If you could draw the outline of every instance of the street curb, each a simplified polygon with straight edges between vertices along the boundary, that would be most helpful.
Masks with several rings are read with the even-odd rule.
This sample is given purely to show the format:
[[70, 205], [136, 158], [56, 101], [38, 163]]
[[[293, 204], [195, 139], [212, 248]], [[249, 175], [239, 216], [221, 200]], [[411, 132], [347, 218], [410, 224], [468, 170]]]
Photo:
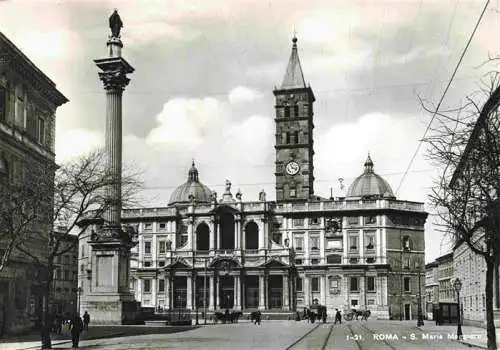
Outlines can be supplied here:
[[459, 340], [455, 340], [459, 343], [461, 343], [470, 347], [473, 347], [481, 349], [488, 349], [487, 346], [478, 345], [476, 344], [470, 343], [463, 341]]
[[[110, 334], [99, 337], [91, 337], [86, 339], [80, 338], [80, 342], [85, 341], [89, 341], [103, 339], [107, 339], [117, 337], [125, 336], [127, 334], [123, 333], [112, 333], [114, 334]], [[22, 348], [22, 350], [41, 349], [41, 344], [36, 346], [26, 348]], [[72, 340], [66, 340], [52, 345], [58, 345], [63, 344], [72, 343]]]

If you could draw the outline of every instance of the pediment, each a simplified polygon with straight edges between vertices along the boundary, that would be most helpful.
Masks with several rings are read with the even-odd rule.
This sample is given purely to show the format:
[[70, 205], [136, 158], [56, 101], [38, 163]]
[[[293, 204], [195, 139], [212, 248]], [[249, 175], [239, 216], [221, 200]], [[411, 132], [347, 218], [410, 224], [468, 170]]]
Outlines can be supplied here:
[[279, 260], [275, 259], [270, 259], [265, 263], [261, 266], [270, 267], [268, 268], [273, 268], [288, 267], [288, 265]]
[[178, 259], [174, 261], [171, 264], [166, 266], [167, 268], [172, 269], [189, 269], [192, 267], [183, 259]]

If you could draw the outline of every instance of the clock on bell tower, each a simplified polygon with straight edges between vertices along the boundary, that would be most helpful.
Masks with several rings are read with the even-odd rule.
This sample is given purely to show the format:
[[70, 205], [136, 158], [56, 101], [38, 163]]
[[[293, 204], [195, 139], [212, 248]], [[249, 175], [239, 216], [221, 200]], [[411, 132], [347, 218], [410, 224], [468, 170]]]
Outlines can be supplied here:
[[281, 86], [273, 91], [276, 99], [275, 112], [276, 137], [275, 144], [276, 158], [275, 185], [277, 201], [307, 201], [314, 193], [313, 186], [314, 180], [313, 151], [313, 104], [315, 100], [314, 94], [310, 86], [306, 85], [300, 63], [297, 50], [297, 38], [293, 37], [292, 51], [284, 78]]

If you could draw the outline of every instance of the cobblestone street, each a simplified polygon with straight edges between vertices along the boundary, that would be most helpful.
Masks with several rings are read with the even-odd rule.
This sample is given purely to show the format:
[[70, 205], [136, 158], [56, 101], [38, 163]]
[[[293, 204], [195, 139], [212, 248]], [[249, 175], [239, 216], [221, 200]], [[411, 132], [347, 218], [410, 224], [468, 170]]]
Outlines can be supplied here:
[[[152, 334], [111, 338], [106, 339], [84, 340], [80, 342], [80, 349], [187, 349], [191, 350], [234, 349], [284, 349], [288, 350], [323, 349], [337, 349], [344, 350], [373, 349], [377, 350], [388, 349], [465, 349], [470, 347], [453, 340], [457, 328], [452, 326], [436, 327], [429, 323], [421, 329], [416, 328], [414, 322], [407, 322], [370, 320], [369, 322], [346, 322], [341, 325], [325, 324], [310, 324], [303, 322], [277, 321], [263, 322], [260, 327], [249, 323], [211, 325], [183, 332], [167, 334]], [[483, 329], [472, 327], [464, 327], [464, 337], [477, 337], [480, 345], [486, 343], [485, 333]], [[0, 349], [38, 349], [37, 344], [27, 343], [23, 345], [0, 344]], [[54, 349], [71, 348], [71, 342], [54, 344]]]

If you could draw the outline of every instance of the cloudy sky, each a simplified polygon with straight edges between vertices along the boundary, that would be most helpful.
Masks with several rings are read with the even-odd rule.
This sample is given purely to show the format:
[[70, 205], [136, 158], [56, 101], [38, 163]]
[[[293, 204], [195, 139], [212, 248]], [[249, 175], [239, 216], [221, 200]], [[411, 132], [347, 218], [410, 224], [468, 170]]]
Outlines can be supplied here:
[[[47, 1], [1, 0], [0, 5], [0, 29], [41, 69], [53, 80], [70, 101], [58, 110], [56, 148], [58, 162], [63, 162], [102, 143], [105, 125], [105, 95], [93, 60], [107, 55], [108, 16], [117, 7], [125, 25], [122, 31], [123, 55], [136, 69], [124, 94], [124, 158], [144, 170], [146, 206], [165, 205], [172, 190], [186, 179], [191, 160], [196, 160], [202, 182], [221, 193], [225, 179], [231, 179], [234, 189], [240, 188], [245, 200], [256, 200], [261, 189], [265, 189], [270, 199], [274, 198], [274, 103], [273, 88], [281, 83], [290, 54], [293, 31], [297, 32], [299, 53], [305, 78], [315, 91], [315, 193], [327, 197], [331, 189], [340, 194], [340, 177], [346, 187], [361, 173], [368, 151], [375, 163], [375, 171], [386, 178], [400, 199], [426, 202], [436, 172], [425, 158], [425, 146], [421, 149], [402, 184], [403, 175], [430, 119], [420, 106], [418, 96], [430, 104], [438, 102], [486, 1], [430, 0], [341, 1], [325, 0], [253, 0]], [[491, 3], [442, 106], [456, 106], [467, 93], [476, 90], [483, 70], [477, 67], [491, 55], [499, 54], [500, 9], [499, 0]], [[430, 214], [426, 232], [427, 262], [448, 251], [446, 242], [432, 227], [434, 209], [426, 206]]]

